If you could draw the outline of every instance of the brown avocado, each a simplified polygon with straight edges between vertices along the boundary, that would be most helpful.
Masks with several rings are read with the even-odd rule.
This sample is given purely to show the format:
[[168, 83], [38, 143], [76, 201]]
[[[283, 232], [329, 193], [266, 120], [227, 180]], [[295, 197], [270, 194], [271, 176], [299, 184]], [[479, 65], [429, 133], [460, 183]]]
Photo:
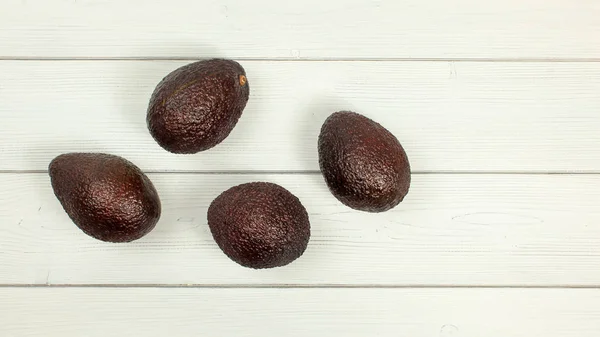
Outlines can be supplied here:
[[161, 204], [156, 190], [152, 183], [140, 169], [130, 162], [120, 157], [114, 155], [95, 153], [67, 153], [57, 157], [49, 164], [49, 174], [55, 195], [70, 218], [84, 233], [99, 240], [109, 242], [129, 242], [139, 239], [154, 229], [160, 217], [161, 211]]
[[310, 236], [310, 224], [307, 212], [297, 197], [283, 187], [272, 183], [260, 182], [255, 182], [232, 187], [217, 197], [211, 204], [208, 211], [208, 224], [214, 239], [223, 252], [232, 260], [245, 267], [256, 269], [272, 268], [284, 266], [299, 258], [306, 250]]
[[151, 97], [147, 114], [147, 124], [151, 135], [161, 147], [170, 152], [180, 154], [191, 154], [207, 150], [221, 143], [231, 132], [240, 118], [249, 98], [249, 85], [245, 71], [241, 65], [235, 61], [223, 59], [213, 59], [200, 61], [183, 66], [170, 73], [158, 84]]
[[378, 123], [358, 113], [347, 111], [340, 111], [329, 116], [322, 126], [318, 141], [318, 149], [320, 169], [331, 192], [340, 201], [347, 206], [354, 209], [369, 212], [383, 212], [391, 209], [398, 205], [408, 193], [411, 180], [411, 170], [407, 156], [403, 148], [395, 136]]

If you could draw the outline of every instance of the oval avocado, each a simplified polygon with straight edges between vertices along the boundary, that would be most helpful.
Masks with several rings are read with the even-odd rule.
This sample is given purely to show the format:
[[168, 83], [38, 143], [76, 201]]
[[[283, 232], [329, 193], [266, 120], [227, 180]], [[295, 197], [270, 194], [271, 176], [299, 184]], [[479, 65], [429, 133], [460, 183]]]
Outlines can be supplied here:
[[245, 107], [249, 97], [249, 85], [244, 68], [238, 63], [232, 60], [220, 59], [212, 59], [192, 63], [177, 69], [169, 74], [158, 84], [151, 97], [147, 113], [147, 123], [150, 133], [160, 146], [169, 152], [181, 154], [190, 154], [207, 150], [221, 143], [230, 133], [236, 125]]
[[49, 174], [51, 178], [51, 184], [55, 195], [70, 218], [84, 233], [99, 240], [109, 242], [128, 242], [136, 240], [144, 236], [154, 229], [160, 217], [161, 211], [161, 204], [157, 191], [147, 176], [137, 166], [123, 158], [114, 155], [95, 153], [67, 153], [54, 158], [49, 166]]
[[331, 192], [337, 199], [350, 208], [367, 212], [383, 212], [391, 209], [398, 205], [408, 193], [411, 180], [411, 170], [407, 156], [403, 148], [395, 136], [378, 123], [358, 113], [347, 111], [340, 111], [329, 116], [322, 126], [318, 141], [318, 149], [320, 169]]
[[272, 268], [284, 266], [299, 258], [306, 250], [310, 236], [310, 227], [309, 218], [306, 210], [297, 197], [283, 187], [275, 184], [263, 182], [253, 182], [232, 187], [221, 194], [210, 205], [207, 216], [208, 224], [214, 239], [222, 251], [233, 261], [245, 267], [256, 269]]

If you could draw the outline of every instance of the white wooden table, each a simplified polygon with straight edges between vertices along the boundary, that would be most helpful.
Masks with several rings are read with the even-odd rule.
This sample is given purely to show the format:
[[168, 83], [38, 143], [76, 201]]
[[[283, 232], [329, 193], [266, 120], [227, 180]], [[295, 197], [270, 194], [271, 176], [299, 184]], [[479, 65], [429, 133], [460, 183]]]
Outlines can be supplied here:
[[[278, 1], [272, 0], [1, 0], [0, 13], [0, 336], [64, 337], [79, 336], [331, 336], [490, 337], [597, 337], [600, 333], [600, 4], [599, 0], [329, 0]], [[108, 152], [126, 157], [148, 172], [162, 197], [163, 214], [157, 229], [142, 240], [126, 245], [103, 244], [82, 234], [67, 217], [51, 190], [46, 166], [57, 154], [74, 151]], [[247, 69], [252, 96], [241, 120], [229, 138], [211, 151], [191, 156], [176, 156], [163, 151], [146, 130], [145, 114], [150, 94], [160, 79], [176, 67], [208, 56], [234, 58]], [[327, 190], [318, 169], [316, 141], [321, 124], [330, 113], [345, 109], [356, 110], [383, 124], [399, 138], [408, 153], [413, 170], [413, 184], [406, 201], [392, 211], [381, 214], [360, 213], [342, 206]], [[255, 180], [277, 182], [299, 196], [311, 214], [312, 238], [305, 256], [283, 269], [256, 271], [243, 268], [229, 260], [214, 243], [206, 225], [207, 206], [224, 188]]]

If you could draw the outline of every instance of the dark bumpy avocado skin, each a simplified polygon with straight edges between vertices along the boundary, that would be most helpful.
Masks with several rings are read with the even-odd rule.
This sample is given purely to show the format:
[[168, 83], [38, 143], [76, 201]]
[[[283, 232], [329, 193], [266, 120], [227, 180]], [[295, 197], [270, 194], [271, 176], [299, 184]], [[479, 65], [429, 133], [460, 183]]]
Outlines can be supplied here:
[[279, 185], [262, 182], [254, 182], [233, 187], [224, 192], [213, 201], [208, 210], [208, 223], [214, 239], [223, 252], [231, 259], [241, 265], [250, 268], [259, 269], [280, 267], [288, 264], [300, 257], [306, 249], [310, 238], [310, 224], [307, 212], [297, 197]]
[[249, 97], [249, 85], [243, 67], [235, 61], [222, 59], [213, 59], [196, 62], [182, 67], [167, 75], [158, 85], [152, 95], [147, 114], [147, 122], [150, 133], [160, 146], [169, 152], [181, 154], [191, 154], [210, 149], [223, 141], [231, 132], [241, 116]]
[[354, 209], [369, 212], [383, 212], [393, 208], [400, 203], [408, 192], [411, 180], [411, 172], [409, 163], [406, 153], [396, 137], [379, 124], [366, 117], [356, 113], [347, 111], [341, 111], [333, 114], [327, 119], [322, 127], [318, 142], [319, 163], [321, 171], [332, 194], [345, 205]]
[[152, 230], [158, 222], [161, 212], [161, 205], [158, 194], [152, 183], [142, 171], [129, 161], [117, 156], [105, 154], [77, 153], [70, 153], [58, 156], [49, 164], [49, 172], [54, 193], [73, 222], [86, 234], [99, 240], [110, 242], [129, 242], [141, 238]]

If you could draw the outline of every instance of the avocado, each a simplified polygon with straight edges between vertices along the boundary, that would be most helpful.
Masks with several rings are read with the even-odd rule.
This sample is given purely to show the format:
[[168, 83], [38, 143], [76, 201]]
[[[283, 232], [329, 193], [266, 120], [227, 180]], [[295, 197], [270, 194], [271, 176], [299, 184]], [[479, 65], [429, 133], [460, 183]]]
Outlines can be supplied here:
[[170, 152], [178, 154], [191, 154], [207, 150], [221, 143], [231, 132], [240, 118], [249, 98], [249, 85], [244, 68], [238, 63], [232, 60], [220, 59], [211, 59], [192, 63], [179, 68], [167, 75], [156, 87], [151, 97], [147, 113], [147, 125], [151, 135], [160, 146]]
[[306, 250], [310, 236], [310, 227], [309, 218], [306, 210], [297, 197], [283, 187], [272, 183], [262, 182], [254, 182], [240, 185], [230, 188], [217, 197], [210, 205], [207, 216], [209, 227], [214, 239], [220, 248], [231, 260], [247, 268], [260, 269], [280, 267], [289, 264], [301, 256]]
[[345, 205], [353, 209], [372, 213], [388, 211], [398, 205], [408, 193], [411, 180], [411, 170], [407, 156], [403, 148], [395, 136], [378, 123], [360, 114], [349, 111], [339, 111], [329, 116], [322, 126], [318, 140], [319, 166], [329, 189], [336, 198]]
[[134, 241], [142, 237], [154, 229], [160, 217], [161, 211], [161, 204], [156, 190], [152, 183], [140, 169], [126, 159], [113, 155], [97, 153], [69, 153], [60, 155], [51, 161], [49, 168], [49, 173], [53, 190], [55, 195], [70, 218], [84, 233], [98, 240], [117, 243]]

